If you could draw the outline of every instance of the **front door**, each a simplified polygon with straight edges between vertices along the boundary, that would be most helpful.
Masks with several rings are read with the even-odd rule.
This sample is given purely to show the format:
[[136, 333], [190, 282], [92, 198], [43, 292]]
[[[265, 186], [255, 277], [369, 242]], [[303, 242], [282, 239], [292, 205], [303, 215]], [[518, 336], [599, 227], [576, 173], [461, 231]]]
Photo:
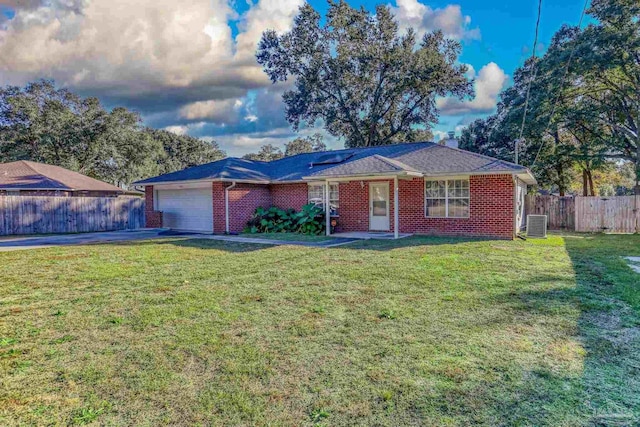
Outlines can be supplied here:
[[385, 182], [383, 183], [370, 183], [369, 193], [370, 197], [370, 225], [369, 229], [373, 231], [386, 231], [390, 229], [389, 222], [389, 184]]

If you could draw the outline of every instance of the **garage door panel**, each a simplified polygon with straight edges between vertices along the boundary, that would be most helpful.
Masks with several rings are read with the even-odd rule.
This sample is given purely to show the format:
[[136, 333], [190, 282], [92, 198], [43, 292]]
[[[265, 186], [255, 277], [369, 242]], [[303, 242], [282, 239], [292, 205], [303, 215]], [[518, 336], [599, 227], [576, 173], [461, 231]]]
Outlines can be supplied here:
[[163, 211], [163, 226], [179, 230], [213, 232], [213, 212], [212, 193], [211, 189], [205, 188], [198, 189], [160, 190], [156, 193], [158, 210]]

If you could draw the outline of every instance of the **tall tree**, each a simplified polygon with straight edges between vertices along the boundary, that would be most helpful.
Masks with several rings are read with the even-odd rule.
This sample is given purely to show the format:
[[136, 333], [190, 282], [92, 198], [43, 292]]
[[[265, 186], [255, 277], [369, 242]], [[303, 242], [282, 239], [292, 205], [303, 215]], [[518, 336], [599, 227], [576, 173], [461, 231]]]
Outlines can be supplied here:
[[577, 95], [588, 99], [595, 107], [597, 111], [586, 124], [595, 136], [603, 126], [608, 130], [604, 135], [608, 148], [607, 156], [628, 160], [635, 164], [636, 184], [636, 194], [640, 194], [640, 4], [635, 0], [593, 0], [589, 13], [599, 22], [589, 25], [576, 41], [576, 62], [575, 73], [580, 83]]
[[126, 188], [133, 181], [160, 173], [171, 171], [217, 159], [225, 155], [215, 143], [210, 143], [185, 136], [171, 136], [168, 132], [145, 129], [138, 114], [120, 106], [108, 112], [96, 98], [82, 98], [65, 89], [57, 89], [53, 81], [41, 80], [22, 87], [0, 87], [0, 161], [31, 160], [61, 166]]
[[295, 139], [285, 144], [285, 151], [284, 156], [292, 156], [297, 154], [324, 151], [327, 149], [326, 145], [323, 141], [323, 136], [319, 132], [314, 134], [303, 138], [301, 137]]
[[384, 145], [413, 138], [417, 125], [429, 129], [439, 116], [434, 102], [437, 96], [452, 96], [462, 99], [473, 94], [472, 83], [465, 76], [468, 67], [456, 63], [461, 47], [460, 43], [446, 38], [438, 31], [425, 35], [420, 41], [412, 29], [401, 35], [388, 6], [377, 6], [375, 16], [364, 9], [354, 9], [342, 0], [338, 2], [330, 1], [325, 23], [321, 24], [321, 15], [307, 3], [302, 6], [291, 31], [280, 36], [274, 31], [265, 31], [259, 44], [257, 59], [273, 83], [295, 77], [295, 88], [283, 94], [287, 119], [296, 131], [303, 122], [312, 127], [319, 118], [331, 135], [345, 138], [347, 147]]
[[178, 135], [172, 132], [150, 128], [146, 128], [144, 131], [150, 138], [160, 143], [163, 149], [161, 155], [157, 158], [157, 163], [161, 173], [167, 173], [198, 165], [215, 161], [225, 157], [225, 152], [220, 149], [218, 144], [214, 141], [206, 141], [186, 135]]
[[275, 146], [271, 144], [263, 145], [257, 153], [249, 153], [243, 156], [243, 158], [249, 160], [264, 161], [266, 162], [280, 159], [284, 156], [280, 148]]

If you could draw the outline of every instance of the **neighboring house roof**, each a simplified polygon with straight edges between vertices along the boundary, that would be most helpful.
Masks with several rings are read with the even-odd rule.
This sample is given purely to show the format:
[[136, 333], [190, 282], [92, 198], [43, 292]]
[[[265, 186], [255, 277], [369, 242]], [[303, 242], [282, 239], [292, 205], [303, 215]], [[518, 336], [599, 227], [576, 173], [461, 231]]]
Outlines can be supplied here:
[[0, 190], [43, 190], [74, 191], [117, 192], [122, 193], [123, 189], [67, 169], [60, 167], [46, 164], [23, 160], [9, 163], [0, 164]]
[[230, 158], [135, 182], [140, 185], [181, 181], [202, 180], [230, 180], [280, 183], [327, 178], [389, 174], [420, 175], [428, 176], [499, 173], [511, 173], [519, 175], [529, 183], [535, 183], [535, 179], [525, 167], [467, 151], [428, 142], [421, 142], [319, 152], [305, 153], [269, 162], [253, 161], [235, 158]]

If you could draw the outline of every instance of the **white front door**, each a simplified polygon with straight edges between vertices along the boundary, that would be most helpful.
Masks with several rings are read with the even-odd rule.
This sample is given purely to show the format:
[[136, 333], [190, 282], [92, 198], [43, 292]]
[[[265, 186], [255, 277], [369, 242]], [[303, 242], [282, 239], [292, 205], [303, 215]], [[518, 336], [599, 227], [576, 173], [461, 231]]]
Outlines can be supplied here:
[[383, 183], [370, 183], [369, 191], [370, 199], [370, 216], [369, 229], [373, 231], [386, 231], [390, 229], [389, 206], [389, 184], [385, 182]]

